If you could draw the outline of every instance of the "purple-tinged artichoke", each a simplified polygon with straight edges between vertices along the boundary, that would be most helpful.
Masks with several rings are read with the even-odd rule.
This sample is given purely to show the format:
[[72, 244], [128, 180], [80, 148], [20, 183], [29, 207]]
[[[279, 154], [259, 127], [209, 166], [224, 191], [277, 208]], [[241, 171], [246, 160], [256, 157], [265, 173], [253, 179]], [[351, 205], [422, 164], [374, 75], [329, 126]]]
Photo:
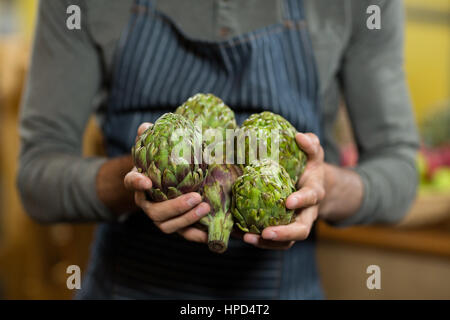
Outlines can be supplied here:
[[209, 166], [207, 175], [204, 182], [201, 192], [205, 201], [210, 205], [211, 210], [207, 217], [202, 218], [201, 223], [208, 226], [208, 245], [211, 251], [222, 253], [227, 249], [229, 237], [233, 228], [233, 218], [230, 211], [231, 207], [231, 192], [232, 186], [235, 181], [242, 173], [240, 167], [232, 164], [213, 164]]

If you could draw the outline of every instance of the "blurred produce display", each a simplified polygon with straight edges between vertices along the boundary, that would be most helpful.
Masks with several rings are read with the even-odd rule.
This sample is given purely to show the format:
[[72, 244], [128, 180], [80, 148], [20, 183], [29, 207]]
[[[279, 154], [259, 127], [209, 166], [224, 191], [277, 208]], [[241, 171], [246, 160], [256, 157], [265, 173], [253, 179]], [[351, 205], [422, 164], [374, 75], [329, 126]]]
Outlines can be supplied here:
[[441, 108], [427, 116], [419, 127], [422, 139], [422, 145], [418, 155], [417, 164], [420, 177], [420, 192], [450, 192], [450, 106], [448, 103], [446, 107]]
[[438, 147], [448, 145], [450, 144], [450, 102], [447, 102], [445, 106], [440, 107], [435, 111], [426, 116], [427, 117], [423, 120], [419, 130], [422, 138], [425, 145], [431, 147]]

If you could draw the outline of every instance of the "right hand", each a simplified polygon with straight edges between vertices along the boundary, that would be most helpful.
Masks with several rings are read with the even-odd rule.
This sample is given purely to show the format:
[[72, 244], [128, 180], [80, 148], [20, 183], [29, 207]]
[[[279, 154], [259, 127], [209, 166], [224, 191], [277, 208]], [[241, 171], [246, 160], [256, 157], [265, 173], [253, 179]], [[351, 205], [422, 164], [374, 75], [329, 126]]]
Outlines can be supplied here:
[[[147, 200], [145, 192], [152, 187], [152, 182], [150, 178], [138, 172], [135, 167], [124, 178], [125, 187], [129, 190], [134, 191], [134, 196], [135, 202], [147, 215], [161, 231], [167, 234], [178, 233], [187, 240], [196, 242], [207, 243], [208, 236], [207, 233], [192, 226], [195, 223], [208, 214], [210, 210], [209, 206], [206, 202], [202, 202], [202, 198], [199, 194], [194, 192], [185, 194], [173, 199], [160, 202], [152, 202]], [[148, 123], [142, 123], [138, 130], [138, 137], [152, 124]]]

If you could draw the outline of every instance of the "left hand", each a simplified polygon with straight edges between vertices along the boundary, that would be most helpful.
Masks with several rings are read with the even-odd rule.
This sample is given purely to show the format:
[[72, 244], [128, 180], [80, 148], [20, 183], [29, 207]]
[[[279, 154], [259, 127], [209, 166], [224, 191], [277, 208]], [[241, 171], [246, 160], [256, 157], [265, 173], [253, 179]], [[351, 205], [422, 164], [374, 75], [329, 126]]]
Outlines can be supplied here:
[[318, 218], [319, 205], [325, 196], [325, 172], [324, 151], [317, 136], [311, 133], [296, 133], [296, 141], [299, 146], [307, 155], [308, 160], [305, 170], [300, 179], [297, 186], [299, 190], [291, 194], [286, 201], [286, 207], [289, 209], [295, 209], [295, 220], [288, 225], [267, 227], [263, 231], [261, 235], [245, 233], [243, 237], [244, 241], [259, 248], [285, 250], [291, 247], [296, 241], [305, 240], [308, 236], [314, 221]]

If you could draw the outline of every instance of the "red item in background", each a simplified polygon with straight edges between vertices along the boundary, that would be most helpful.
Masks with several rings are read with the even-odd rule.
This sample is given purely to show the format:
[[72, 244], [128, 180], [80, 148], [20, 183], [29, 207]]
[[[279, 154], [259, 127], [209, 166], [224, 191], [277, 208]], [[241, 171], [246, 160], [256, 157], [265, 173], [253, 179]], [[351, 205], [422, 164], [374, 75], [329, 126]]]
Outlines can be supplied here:
[[431, 179], [435, 171], [440, 168], [445, 166], [450, 168], [450, 145], [445, 145], [440, 147], [434, 148], [428, 148], [424, 146], [421, 147], [420, 152], [425, 158], [426, 166], [426, 178]]
[[353, 144], [348, 144], [346, 145], [341, 147], [340, 158], [341, 166], [346, 167], [354, 167], [357, 165], [358, 161], [358, 152], [356, 146]]

